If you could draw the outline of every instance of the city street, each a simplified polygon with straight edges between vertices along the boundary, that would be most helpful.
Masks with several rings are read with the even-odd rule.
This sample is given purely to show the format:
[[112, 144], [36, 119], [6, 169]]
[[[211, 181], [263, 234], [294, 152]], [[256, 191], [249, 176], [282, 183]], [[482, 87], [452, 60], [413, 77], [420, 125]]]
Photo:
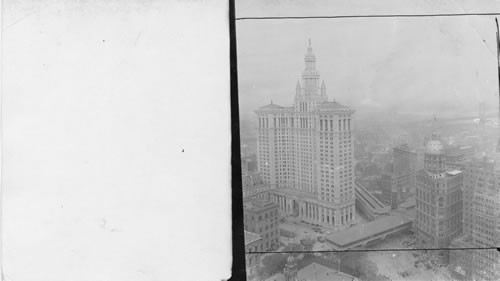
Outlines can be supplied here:
[[[427, 256], [424, 256], [422, 251], [385, 251], [381, 252], [371, 251], [367, 253], [367, 258], [377, 264], [379, 274], [383, 275], [393, 280], [417, 281], [426, 280], [435, 280], [444, 281], [453, 280], [445, 267], [440, 267], [433, 264]], [[373, 249], [397, 249], [406, 248], [402, 241], [406, 241], [412, 243], [413, 236], [407, 235], [397, 235], [370, 248]]]

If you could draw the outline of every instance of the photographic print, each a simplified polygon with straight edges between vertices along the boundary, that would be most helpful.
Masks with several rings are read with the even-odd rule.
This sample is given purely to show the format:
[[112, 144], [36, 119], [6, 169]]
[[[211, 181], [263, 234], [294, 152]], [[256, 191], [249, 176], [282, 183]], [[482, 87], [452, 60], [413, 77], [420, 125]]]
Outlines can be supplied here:
[[[247, 17], [248, 12], [236, 21], [241, 149], [246, 266], [248, 280], [286, 281], [315, 280], [500, 280], [500, 253], [497, 249], [500, 241], [500, 154], [498, 28], [495, 15], [430, 15], [439, 8], [429, 1], [424, 1], [428, 16], [390, 16], [386, 13], [376, 18], [366, 12], [349, 17], [297, 18], [312, 15], [301, 0], [296, 4], [278, 1]], [[293, 18], [286, 18], [287, 13], [277, 13], [281, 18], [270, 18], [273, 11], [280, 11], [281, 5]], [[406, 11], [422, 12], [409, 7]], [[316, 12], [322, 8], [313, 5]]]

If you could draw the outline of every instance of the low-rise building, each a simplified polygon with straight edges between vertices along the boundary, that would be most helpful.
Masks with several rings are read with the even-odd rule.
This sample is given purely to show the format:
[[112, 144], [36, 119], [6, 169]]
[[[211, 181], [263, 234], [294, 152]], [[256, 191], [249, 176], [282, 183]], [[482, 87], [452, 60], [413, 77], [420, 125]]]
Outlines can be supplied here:
[[261, 254], [257, 253], [253, 254], [255, 252], [259, 252], [261, 248], [262, 238], [258, 234], [246, 231], [245, 232], [245, 242], [246, 264], [247, 280], [251, 280], [257, 273], [258, 268], [260, 264], [260, 260]]
[[248, 172], [242, 175], [242, 179], [243, 199], [246, 201], [256, 199], [269, 199], [269, 193], [270, 187], [266, 184], [264, 182], [261, 176], [261, 172]]
[[278, 206], [276, 203], [263, 199], [257, 199], [244, 202], [244, 226], [245, 230], [258, 234], [262, 239], [261, 247], [260, 251], [267, 251], [275, 249], [279, 247]]
[[402, 215], [391, 215], [387, 216], [381, 217], [370, 222], [354, 226], [348, 229], [336, 232], [326, 235], [325, 239], [330, 243], [335, 250], [346, 250], [358, 247], [365, 247], [371, 243], [376, 243], [393, 235], [407, 231], [412, 228], [412, 219]]
[[460, 146], [453, 146], [449, 147], [445, 150], [446, 158], [446, 163], [447, 167], [458, 169], [465, 169], [466, 164], [473, 159], [475, 151], [473, 146], [467, 145]]
[[293, 257], [289, 256], [282, 273], [275, 274], [275, 275], [265, 280], [268, 281], [304, 281], [308, 280], [321, 281], [359, 281], [356, 277], [350, 275], [330, 268], [320, 264], [314, 262], [305, 267], [301, 269], [297, 269], [297, 264]]

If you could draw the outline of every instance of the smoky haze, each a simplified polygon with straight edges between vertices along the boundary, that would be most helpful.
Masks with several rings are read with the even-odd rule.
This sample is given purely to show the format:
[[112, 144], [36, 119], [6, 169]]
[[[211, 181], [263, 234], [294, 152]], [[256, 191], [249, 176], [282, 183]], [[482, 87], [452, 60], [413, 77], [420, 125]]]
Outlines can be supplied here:
[[405, 18], [310, 19], [306, 20], [250, 20], [237, 22], [238, 65], [240, 114], [242, 122], [255, 123], [254, 110], [271, 102], [288, 107], [293, 103], [296, 85], [304, 68], [304, 59], [309, 37], [317, 60], [317, 68], [326, 84], [327, 94], [330, 100], [334, 99], [355, 109], [358, 116], [374, 113], [408, 114], [422, 116], [454, 117], [459, 116], [478, 116], [479, 103], [484, 103], [488, 115], [495, 115], [498, 99], [498, 89], [494, 17], [468, 17]]

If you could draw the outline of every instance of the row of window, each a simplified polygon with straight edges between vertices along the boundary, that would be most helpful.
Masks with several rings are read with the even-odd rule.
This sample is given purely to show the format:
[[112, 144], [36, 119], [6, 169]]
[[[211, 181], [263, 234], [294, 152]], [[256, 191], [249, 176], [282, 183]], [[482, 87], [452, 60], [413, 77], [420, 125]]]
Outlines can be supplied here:
[[279, 243], [278, 238], [275, 238], [273, 239], [264, 243], [258, 243], [260, 244], [253, 246], [255, 247], [249, 247], [247, 251], [250, 252], [258, 252], [268, 250], [272, 245], [273, 244], [278, 245]]
[[[351, 119], [341, 119], [337, 121], [337, 126], [334, 126], [334, 120], [320, 119], [320, 131], [351, 131]], [[273, 117], [273, 128], [295, 128], [295, 118], [281, 117]], [[301, 117], [297, 118], [297, 122], [298, 128], [311, 128], [313, 124], [313, 119]], [[259, 128], [269, 128], [269, 118], [263, 117], [259, 117]]]
[[339, 131], [347, 131], [351, 129], [351, 120], [349, 119], [344, 119], [338, 120], [338, 126], [334, 126], [334, 120], [326, 120], [320, 119], [320, 131], [334, 131], [335, 129]]

